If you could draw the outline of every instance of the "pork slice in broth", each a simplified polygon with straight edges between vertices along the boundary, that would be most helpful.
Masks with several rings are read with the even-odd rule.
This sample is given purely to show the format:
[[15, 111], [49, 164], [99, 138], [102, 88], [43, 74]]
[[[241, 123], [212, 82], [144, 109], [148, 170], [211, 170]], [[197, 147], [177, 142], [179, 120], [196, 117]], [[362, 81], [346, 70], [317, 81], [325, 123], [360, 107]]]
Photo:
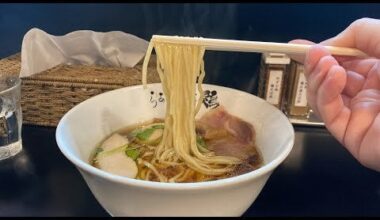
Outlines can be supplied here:
[[230, 116], [222, 106], [218, 106], [218, 107], [207, 112], [200, 118], [198, 122], [202, 124], [211, 128], [223, 128], [225, 123], [229, 118]]
[[231, 134], [236, 138], [243, 143], [249, 144], [255, 141], [255, 133], [254, 129], [252, 125], [236, 117], [230, 115], [230, 117], [226, 121], [224, 125], [224, 128]]
[[230, 136], [225, 138], [219, 139], [214, 139], [207, 142], [208, 149], [214, 151], [216, 155], [223, 156], [231, 156], [236, 157], [242, 160], [245, 160], [254, 155], [257, 153], [253, 144], [249, 144], [239, 141], [234, 137]]
[[216, 155], [225, 156], [233, 156], [243, 160], [247, 160], [250, 157], [257, 155], [257, 151], [255, 147], [255, 132], [252, 125], [230, 114], [221, 106], [220, 106], [203, 115], [197, 122], [197, 133], [201, 135], [206, 141], [209, 150], [214, 151]]

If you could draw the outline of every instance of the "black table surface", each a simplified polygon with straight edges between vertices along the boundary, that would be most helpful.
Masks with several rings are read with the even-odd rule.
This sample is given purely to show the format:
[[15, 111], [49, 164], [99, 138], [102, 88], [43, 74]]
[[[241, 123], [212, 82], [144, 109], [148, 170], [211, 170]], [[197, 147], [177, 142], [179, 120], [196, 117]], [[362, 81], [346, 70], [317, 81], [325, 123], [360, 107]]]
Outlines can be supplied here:
[[[323, 128], [295, 127], [296, 135], [294, 148], [286, 160], [275, 170], [255, 202], [246, 212], [243, 216], [364, 216], [380, 216], [380, 173], [366, 168], [360, 164]], [[0, 216], [109, 216], [94, 197], [77, 169], [61, 153], [55, 141], [55, 128], [23, 125], [23, 151], [10, 159], [0, 161]]]

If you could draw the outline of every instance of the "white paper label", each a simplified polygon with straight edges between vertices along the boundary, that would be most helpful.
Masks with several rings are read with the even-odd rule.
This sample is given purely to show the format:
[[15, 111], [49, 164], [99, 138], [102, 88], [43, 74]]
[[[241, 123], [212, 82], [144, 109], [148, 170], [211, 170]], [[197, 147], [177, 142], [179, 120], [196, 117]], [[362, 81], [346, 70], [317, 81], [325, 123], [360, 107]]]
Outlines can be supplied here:
[[279, 104], [281, 91], [281, 84], [283, 75], [283, 71], [279, 70], [271, 70], [269, 73], [268, 87], [266, 97], [266, 101], [267, 101], [272, 104], [275, 105]]
[[295, 101], [295, 106], [300, 107], [306, 107], [307, 105], [307, 83], [305, 75], [303, 71], [300, 71], [299, 80], [298, 78], [297, 87]]

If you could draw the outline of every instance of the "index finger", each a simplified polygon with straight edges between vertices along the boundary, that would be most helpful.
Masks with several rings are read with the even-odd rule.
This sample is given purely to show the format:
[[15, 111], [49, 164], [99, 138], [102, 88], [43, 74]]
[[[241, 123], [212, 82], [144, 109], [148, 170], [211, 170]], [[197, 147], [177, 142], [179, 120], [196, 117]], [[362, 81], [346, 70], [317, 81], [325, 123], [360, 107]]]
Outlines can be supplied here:
[[319, 44], [325, 45], [342, 47], [346, 47], [355, 48], [361, 50], [371, 56], [380, 57], [380, 49], [379, 51], [380, 43], [380, 20], [368, 18], [364, 18], [356, 20], [352, 23], [343, 31], [339, 34], [332, 38], [325, 40]]

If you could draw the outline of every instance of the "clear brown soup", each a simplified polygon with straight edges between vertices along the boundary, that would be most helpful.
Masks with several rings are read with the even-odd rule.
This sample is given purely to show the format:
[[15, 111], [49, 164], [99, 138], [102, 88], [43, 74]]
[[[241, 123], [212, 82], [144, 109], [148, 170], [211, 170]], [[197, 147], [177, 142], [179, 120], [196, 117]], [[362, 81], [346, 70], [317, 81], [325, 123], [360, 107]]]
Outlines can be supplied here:
[[[176, 182], [190, 182], [209, 181], [231, 177], [247, 173], [259, 168], [263, 163], [263, 159], [259, 150], [255, 142], [255, 131], [252, 125], [234, 116], [230, 115], [222, 109], [217, 112], [213, 112], [196, 121], [197, 146], [217, 155], [238, 157], [242, 161], [239, 165], [234, 165], [232, 171], [218, 176], [210, 176], [199, 173], [186, 166], [181, 167], [156, 164], [155, 168], [169, 179], [175, 176], [185, 168], [187, 169], [183, 177], [176, 179]], [[156, 118], [146, 122], [129, 126], [114, 132], [111, 136], [116, 135], [123, 140], [127, 139], [129, 143], [122, 146], [118, 146], [112, 149], [116, 152], [124, 151], [126, 157], [130, 157], [136, 164], [137, 172], [132, 178], [154, 181], [159, 181], [159, 178], [141, 161], [152, 161], [155, 147], [159, 144], [164, 124], [164, 120]], [[100, 155], [110, 152], [103, 149], [102, 145], [110, 137], [106, 137], [95, 149], [90, 159], [90, 164], [98, 168], [102, 169]], [[108, 171], [112, 173], [112, 168], [122, 173], [122, 168], [114, 168], [111, 166]], [[112, 163], [116, 163], [117, 159], [111, 161]], [[220, 121], [227, 120], [224, 124]]]

